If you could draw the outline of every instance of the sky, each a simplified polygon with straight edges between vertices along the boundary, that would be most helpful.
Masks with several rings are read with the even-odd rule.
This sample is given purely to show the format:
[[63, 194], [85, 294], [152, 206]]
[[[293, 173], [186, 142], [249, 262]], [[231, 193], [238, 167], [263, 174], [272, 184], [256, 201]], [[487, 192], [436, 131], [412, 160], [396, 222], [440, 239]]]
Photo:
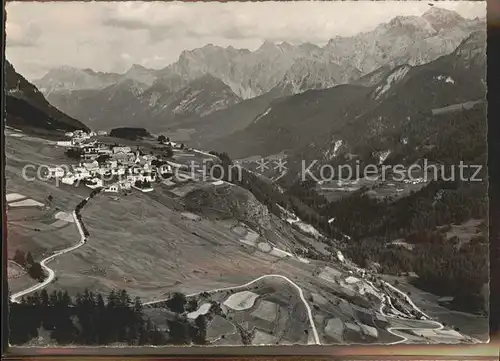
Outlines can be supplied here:
[[[207, 44], [255, 50], [266, 40], [279, 42], [302, 43], [307, 42], [322, 45], [335, 36], [350, 36], [360, 32], [371, 30], [381, 23], [387, 22], [396, 16], [421, 15], [430, 8], [429, 1], [391, 1], [251, 2], [158, 2], [123, 1], [119, 2], [13, 2], [7, 3], [6, 56], [15, 68], [29, 80], [39, 79], [50, 69], [64, 65], [110, 72], [124, 72], [133, 64], [138, 64], [151, 68], [162, 68], [177, 60], [182, 51], [202, 47]], [[464, 18], [486, 17], [486, 1], [440, 1], [433, 4], [458, 12]]]

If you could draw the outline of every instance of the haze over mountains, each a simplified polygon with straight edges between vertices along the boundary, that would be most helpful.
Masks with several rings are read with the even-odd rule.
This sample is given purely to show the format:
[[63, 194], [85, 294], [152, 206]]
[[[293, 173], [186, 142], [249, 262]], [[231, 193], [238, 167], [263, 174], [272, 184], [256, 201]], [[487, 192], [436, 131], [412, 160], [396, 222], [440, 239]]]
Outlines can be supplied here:
[[[67, 67], [51, 70], [41, 79], [35, 82], [51, 103], [68, 114], [97, 129], [107, 129], [121, 125], [133, 125], [139, 122], [154, 131], [183, 127], [190, 128], [202, 127], [216, 111], [220, 126], [229, 130], [244, 128], [273, 99], [300, 93], [312, 89], [325, 89], [341, 84], [365, 81], [370, 85], [380, 79], [389, 71], [402, 64], [413, 66], [426, 63], [451, 52], [473, 31], [485, 28], [484, 20], [477, 19], [469, 20], [452, 11], [434, 7], [421, 16], [400, 16], [367, 32], [351, 37], [334, 37], [323, 48], [309, 43], [294, 45], [285, 42], [280, 44], [266, 42], [255, 51], [210, 45], [182, 53], [177, 62], [158, 70], [148, 69], [136, 64], [124, 74], [103, 73]], [[230, 108], [251, 100], [253, 104], [258, 97], [266, 99], [256, 102], [263, 106], [241, 106], [251, 111], [240, 115], [243, 120], [231, 119], [238, 124], [227, 126], [224, 109], [233, 113]], [[216, 136], [228, 135], [219, 129], [213, 132]], [[207, 138], [214, 136], [204, 133]]]
[[[329, 161], [338, 156], [342, 159], [348, 153], [369, 155], [374, 150], [391, 151], [400, 146], [400, 139], [407, 138], [406, 155], [425, 138], [421, 133], [431, 136], [436, 129], [424, 124], [431, 118], [432, 110], [467, 102], [484, 100], [486, 88], [485, 70], [486, 52], [486, 31], [477, 31], [463, 41], [453, 53], [419, 66], [401, 65], [390, 72], [374, 86], [344, 85], [322, 90], [310, 91], [274, 102], [244, 129], [214, 141], [205, 143], [208, 148], [227, 152], [237, 158], [257, 155], [266, 156], [284, 151], [291, 152], [300, 149], [301, 159], [322, 159]], [[484, 119], [485, 115], [477, 114]]]
[[32, 84], [16, 71], [10, 62], [6, 60], [5, 65], [6, 112], [6, 121], [7, 125], [16, 126], [24, 126], [48, 129], [59, 129], [63, 130], [88, 129], [84, 124], [68, 116], [47, 102], [42, 93]]

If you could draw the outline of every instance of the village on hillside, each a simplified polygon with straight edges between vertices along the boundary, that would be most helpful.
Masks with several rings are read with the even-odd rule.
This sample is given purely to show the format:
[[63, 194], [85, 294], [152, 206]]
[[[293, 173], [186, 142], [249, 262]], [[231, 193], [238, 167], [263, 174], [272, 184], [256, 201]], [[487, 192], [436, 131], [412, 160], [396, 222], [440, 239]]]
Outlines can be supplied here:
[[66, 148], [65, 154], [70, 158], [76, 160], [77, 164], [72, 164], [69, 168], [60, 166], [50, 167], [48, 177], [60, 180], [63, 184], [72, 185], [83, 184], [92, 189], [103, 188], [103, 192], [116, 193], [133, 188], [145, 192], [149, 192], [153, 190], [152, 186], [155, 182], [166, 181], [173, 178], [182, 182], [194, 178], [186, 171], [188, 166], [172, 162], [174, 152], [187, 151], [182, 143], [176, 143], [163, 136], [158, 137], [159, 146], [152, 147], [155, 151], [151, 150], [147, 152], [139, 147], [133, 150], [131, 146], [115, 143], [109, 144], [99, 139], [108, 136], [107, 132], [102, 131], [94, 132], [86, 132], [82, 130], [64, 133], [67, 139], [56, 142], [56, 146]]

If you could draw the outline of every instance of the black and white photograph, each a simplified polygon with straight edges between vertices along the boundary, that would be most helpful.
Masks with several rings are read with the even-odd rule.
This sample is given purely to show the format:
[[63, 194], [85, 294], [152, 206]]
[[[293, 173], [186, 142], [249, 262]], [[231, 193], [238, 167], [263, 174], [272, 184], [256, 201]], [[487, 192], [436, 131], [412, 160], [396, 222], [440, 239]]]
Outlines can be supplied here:
[[478, 344], [488, 342], [489, 282], [486, 45], [486, 1], [434, 1], [146, 2], [22, 2], [6, 4], [5, 85], [5, 203], [10, 346], [14, 347], [143, 346], [190, 346]]

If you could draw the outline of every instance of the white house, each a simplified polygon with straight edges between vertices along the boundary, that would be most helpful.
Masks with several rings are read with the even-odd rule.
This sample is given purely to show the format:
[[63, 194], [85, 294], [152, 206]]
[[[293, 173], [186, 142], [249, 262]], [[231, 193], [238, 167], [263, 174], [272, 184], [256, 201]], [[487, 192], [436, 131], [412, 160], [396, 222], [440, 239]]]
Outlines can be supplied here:
[[136, 175], [141, 174], [143, 173], [143, 169], [141, 167], [137, 166], [132, 166], [127, 168], [127, 173], [130, 174]]
[[99, 149], [107, 149], [111, 150], [111, 146], [108, 145], [103, 143], [100, 143], [96, 141], [95, 144], [95, 146]]
[[107, 131], [104, 131], [100, 130], [102, 131], [97, 131], [97, 135], [102, 136], [106, 136], [108, 134]]
[[90, 173], [88, 169], [82, 166], [74, 166], [73, 169], [73, 175], [76, 179], [81, 180], [90, 177]]
[[90, 171], [91, 170], [97, 170], [99, 167], [99, 162], [98, 164], [97, 160], [95, 160], [92, 162], [83, 163], [83, 167]]
[[90, 135], [84, 132], [80, 133], [77, 133], [75, 132], [73, 139], [77, 139], [84, 140], [90, 139]]
[[112, 150], [114, 154], [119, 153], [129, 153], [131, 152], [131, 148], [126, 146], [114, 146]]
[[85, 160], [94, 160], [98, 158], [99, 154], [95, 153], [85, 153], [87, 154], [83, 154], [82, 157]]
[[113, 159], [120, 161], [123, 163], [129, 163], [134, 161], [135, 157], [133, 154], [134, 153], [113, 153], [112, 156]]
[[73, 185], [76, 180], [75, 176], [72, 174], [70, 173], [61, 179], [62, 183], [70, 185]]
[[103, 148], [101, 148], [97, 150], [98, 154], [101, 155], [109, 155], [113, 154], [112, 150]]
[[118, 167], [118, 161], [113, 159], [108, 159], [105, 163], [106, 166], [112, 169]]
[[64, 176], [65, 175], [65, 171], [63, 168], [59, 167], [49, 167], [48, 170], [48, 176], [51, 178], [60, 178]]
[[127, 175], [126, 179], [131, 182], [134, 183], [137, 181], [141, 181], [142, 182], [146, 181], [149, 182], [153, 182], [156, 180], [156, 176], [154, 174], [148, 173], [144, 173], [146, 174], [131, 174]]
[[89, 179], [87, 184], [85, 185], [88, 187], [92, 189], [98, 188], [103, 186], [103, 182], [101, 179], [97, 178], [91, 178], [93, 179]]
[[83, 153], [87, 154], [88, 153], [96, 153], [97, 155], [99, 148], [92, 144], [86, 144], [86, 145], [82, 147], [82, 149]]
[[111, 176], [112, 174], [111, 169], [107, 168], [101, 168], [101, 167], [93, 171], [97, 174], [99, 174], [105, 176]]
[[71, 147], [73, 144], [74, 143], [70, 140], [68, 141], [57, 141], [56, 145], [58, 146], [67, 147]]
[[120, 181], [119, 184], [120, 189], [127, 190], [131, 189], [132, 184], [130, 183], [132, 182], [126, 181]]
[[143, 180], [143, 176], [140, 174], [128, 174], [126, 178], [126, 180], [132, 183], [133, 184], [137, 181], [141, 181]]
[[80, 146], [84, 143], [84, 139], [80, 138], [76, 138], [74, 136], [71, 140], [71, 144], [74, 146]]
[[114, 175], [120, 175], [118, 176], [124, 175], [126, 174], [126, 170], [125, 168], [120, 166], [121, 167], [111, 167], [111, 174]]
[[72, 132], [66, 132], [65, 135], [66, 137], [70, 137], [70, 138], [74, 136], [74, 133]]
[[118, 185], [117, 184], [113, 184], [108, 187], [104, 189], [105, 192], [118, 193], [119, 189]]
[[171, 174], [173, 173], [172, 166], [168, 164], [164, 164], [160, 166], [158, 170], [160, 174]]
[[156, 181], [156, 175], [152, 173], [146, 173], [144, 174], [143, 175], [143, 181], [153, 182]]

